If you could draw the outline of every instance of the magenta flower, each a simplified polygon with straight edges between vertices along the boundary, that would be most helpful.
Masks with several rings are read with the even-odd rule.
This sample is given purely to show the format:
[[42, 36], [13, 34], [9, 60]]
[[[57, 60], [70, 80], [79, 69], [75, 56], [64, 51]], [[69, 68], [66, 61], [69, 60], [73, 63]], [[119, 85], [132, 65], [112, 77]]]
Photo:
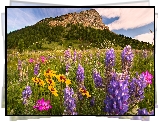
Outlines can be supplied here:
[[144, 76], [144, 80], [145, 80], [147, 84], [152, 84], [152, 81], [153, 75], [151, 74], [147, 71], [145, 72], [143, 72], [142, 75]]
[[42, 99], [38, 100], [37, 101], [35, 106], [33, 106], [33, 108], [39, 110], [39, 111], [43, 111], [46, 110], [46, 111], [52, 108], [51, 104], [50, 106], [50, 101], [49, 100], [45, 101], [43, 97]]
[[29, 63], [33, 63], [34, 61], [34, 59], [30, 58], [29, 61]]
[[40, 58], [43, 64], [46, 60], [46, 57], [42, 56]]

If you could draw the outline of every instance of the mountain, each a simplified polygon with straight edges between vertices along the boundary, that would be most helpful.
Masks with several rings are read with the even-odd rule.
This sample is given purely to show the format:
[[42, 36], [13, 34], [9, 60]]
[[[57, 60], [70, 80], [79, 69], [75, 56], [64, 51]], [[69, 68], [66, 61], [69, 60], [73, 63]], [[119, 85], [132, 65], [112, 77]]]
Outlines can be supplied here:
[[82, 11], [79, 13], [73, 12], [75, 13], [68, 13], [68, 14], [57, 17], [53, 18], [55, 19], [49, 18], [47, 18], [38, 22], [38, 24], [41, 23], [45, 23], [47, 20], [48, 24], [48, 25], [53, 26], [62, 26], [66, 27], [68, 23], [69, 24], [79, 24], [77, 23], [84, 24], [82, 25], [88, 27], [90, 26], [96, 29], [109, 29], [109, 27], [105, 25], [102, 21], [102, 17], [99, 14], [95, 9], [89, 9], [91, 10]]
[[[81, 48], [81, 44], [82, 46], [89, 47], [91, 43], [91, 47], [105, 48], [109, 45], [111, 46], [118, 47], [118, 46], [123, 48], [127, 45], [131, 45], [133, 49], [152, 49], [153, 47], [154, 46], [149, 43], [130, 38], [120, 34], [119, 35], [109, 30], [109, 27], [105, 25], [102, 21], [102, 19], [98, 12], [94, 9], [89, 9], [91, 10], [82, 11], [78, 13], [69, 13], [58, 17], [58, 16], [54, 18], [50, 17], [51, 18], [46, 18], [38, 22], [34, 25], [30, 26], [11, 32], [7, 35], [7, 49], [15, 49], [19, 48], [28, 49], [39, 49], [43, 48], [46, 43], [50, 44], [54, 43], [52, 44], [58, 43], [58, 45], [63, 45], [66, 49], [69, 45], [73, 46], [78, 45], [79, 48]], [[33, 48], [35, 44], [36, 44], [36, 48]], [[52, 46], [51, 49], [53, 49]]]

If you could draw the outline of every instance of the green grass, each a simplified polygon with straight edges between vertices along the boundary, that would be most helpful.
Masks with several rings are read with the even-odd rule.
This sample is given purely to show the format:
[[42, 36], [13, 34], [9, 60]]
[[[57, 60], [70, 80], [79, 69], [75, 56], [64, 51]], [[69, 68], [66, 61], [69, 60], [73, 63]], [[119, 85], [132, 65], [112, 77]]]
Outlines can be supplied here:
[[[52, 47], [52, 51], [38, 51], [36, 52], [26, 51], [21, 54], [12, 54], [13, 50], [9, 50], [7, 60], [8, 61], [7, 66], [7, 114], [10, 115], [45, 115], [49, 114], [54, 115], [63, 115], [64, 105], [60, 110], [60, 97], [62, 97], [62, 104], [63, 102], [63, 95], [58, 97], [52, 96], [46, 85], [44, 88], [36, 86], [31, 79], [34, 77], [34, 65], [28, 62], [29, 58], [36, 58], [40, 56], [44, 56], [48, 57], [49, 54], [54, 58], [49, 59], [47, 63], [40, 65], [40, 78], [44, 80], [43, 72], [49, 68], [53, 70], [57, 71], [57, 74], [65, 74], [65, 65], [63, 60], [64, 58], [63, 53], [64, 55], [64, 50], [59, 49], [63, 48], [56, 44], [49, 46], [47, 44], [43, 46], [47, 49]], [[86, 98], [81, 104], [81, 101], [78, 102], [76, 108], [77, 108], [77, 112], [83, 115], [102, 115], [106, 114], [102, 111], [104, 106], [103, 101], [105, 98], [105, 92], [94, 87], [94, 83], [92, 77], [92, 71], [95, 67], [98, 70], [103, 78], [104, 80], [105, 72], [104, 64], [105, 52], [106, 50], [102, 49], [100, 54], [100, 58], [101, 59], [97, 60], [96, 53], [96, 49], [89, 49], [89, 52], [83, 51], [81, 60], [76, 63], [72, 63], [71, 68], [67, 77], [70, 79], [72, 84], [70, 85], [74, 90], [75, 94], [77, 90], [76, 71], [78, 66], [78, 62], [84, 67], [85, 73], [85, 81], [84, 79], [85, 86], [91, 95], [91, 96], [96, 98], [96, 103], [94, 107], [90, 107], [89, 102], [91, 98]], [[136, 72], [141, 73], [147, 70], [154, 76], [154, 58], [150, 53], [147, 59], [142, 58], [140, 53], [135, 55], [133, 62], [133, 65], [131, 69], [131, 77], [134, 77]], [[154, 109], [154, 78], [153, 80], [153, 84], [145, 89], [145, 98], [142, 102], [138, 103], [138, 107], [143, 108], [147, 108], [148, 112]], [[43, 96], [46, 100], [50, 100], [53, 107], [50, 112], [38, 112], [33, 110], [33, 106], [36, 100], [41, 99]], [[25, 107], [22, 103], [22, 91], [26, 86], [28, 82], [31, 87], [32, 91], [33, 92], [29, 101], [29, 105]], [[19, 82], [19, 74], [17, 69], [18, 59], [23, 60], [24, 63], [22, 68], [26, 70], [28, 66], [28, 80], [24, 77], [22, 82]], [[121, 50], [115, 50], [116, 60], [115, 67], [114, 67], [117, 72], [121, 72]], [[57, 86], [58, 94], [60, 91], [60, 86], [59, 82], [56, 82]], [[90, 60], [86, 63], [85, 61], [86, 56]], [[92, 53], [92, 59], [90, 59], [90, 52]], [[100, 62], [99, 66], [97, 62]], [[65, 86], [63, 84], [63, 89]], [[82, 107], [80, 107], [81, 105], [82, 103]], [[72, 53], [73, 55], [73, 50]]]

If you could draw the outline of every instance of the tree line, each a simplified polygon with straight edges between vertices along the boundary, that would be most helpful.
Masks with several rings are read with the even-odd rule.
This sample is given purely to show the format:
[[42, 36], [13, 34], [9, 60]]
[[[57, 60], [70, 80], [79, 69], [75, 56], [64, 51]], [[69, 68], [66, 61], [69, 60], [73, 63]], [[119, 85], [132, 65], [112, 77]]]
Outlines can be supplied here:
[[7, 34], [7, 49], [13, 49], [18, 48], [18, 46], [22, 47], [25, 49], [30, 48], [33, 44], [34, 43], [38, 44], [38, 48], [41, 48], [43, 43], [44, 43], [47, 41], [48, 43], [57, 42], [61, 42], [61, 40], [68, 40], [66, 41], [76, 40], [81, 42], [84, 43], [93, 44], [91, 45], [100, 48], [104, 48], [102, 47], [101, 46], [101, 42], [102, 44], [104, 40], [106, 40], [110, 42], [115, 46], [119, 46], [123, 48], [127, 45], [131, 45], [133, 49], [139, 49], [137, 50], [145, 49], [149, 49], [147, 50], [154, 48], [154, 47], [152, 44], [142, 41], [137, 40], [130, 37], [126, 37], [126, 36], [120, 34], [116, 34], [106, 29], [102, 30], [93, 28], [94, 27], [88, 27], [84, 26], [81, 24], [67, 24], [67, 26], [66, 27], [60, 26], [55, 26], [53, 27], [48, 25], [47, 22], [42, 22], [44, 23], [38, 23], [34, 25], [30, 26], [11, 32]]

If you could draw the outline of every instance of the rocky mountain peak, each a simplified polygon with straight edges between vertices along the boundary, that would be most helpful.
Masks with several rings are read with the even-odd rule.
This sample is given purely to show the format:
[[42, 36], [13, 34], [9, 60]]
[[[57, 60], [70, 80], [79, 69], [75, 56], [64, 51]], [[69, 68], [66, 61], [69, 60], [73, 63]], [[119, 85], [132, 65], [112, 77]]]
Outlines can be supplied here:
[[[54, 18], [55, 19], [49, 21], [48, 24], [51, 26], [58, 26], [60, 25], [66, 27], [68, 23], [69, 24], [70, 23], [71, 24], [75, 24], [79, 23], [84, 25], [82, 26], [87, 26], [88, 28], [88, 26], [98, 29], [109, 29], [109, 27], [105, 25], [102, 21], [102, 17], [99, 14], [95, 9], [92, 9], [88, 10], [82, 11], [79, 13], [75, 13], [77, 12], [71, 13], [67, 13], [69, 14], [62, 15], [58, 17], [58, 16]], [[45, 20], [41, 21], [39, 22], [45, 22], [43, 21]]]

